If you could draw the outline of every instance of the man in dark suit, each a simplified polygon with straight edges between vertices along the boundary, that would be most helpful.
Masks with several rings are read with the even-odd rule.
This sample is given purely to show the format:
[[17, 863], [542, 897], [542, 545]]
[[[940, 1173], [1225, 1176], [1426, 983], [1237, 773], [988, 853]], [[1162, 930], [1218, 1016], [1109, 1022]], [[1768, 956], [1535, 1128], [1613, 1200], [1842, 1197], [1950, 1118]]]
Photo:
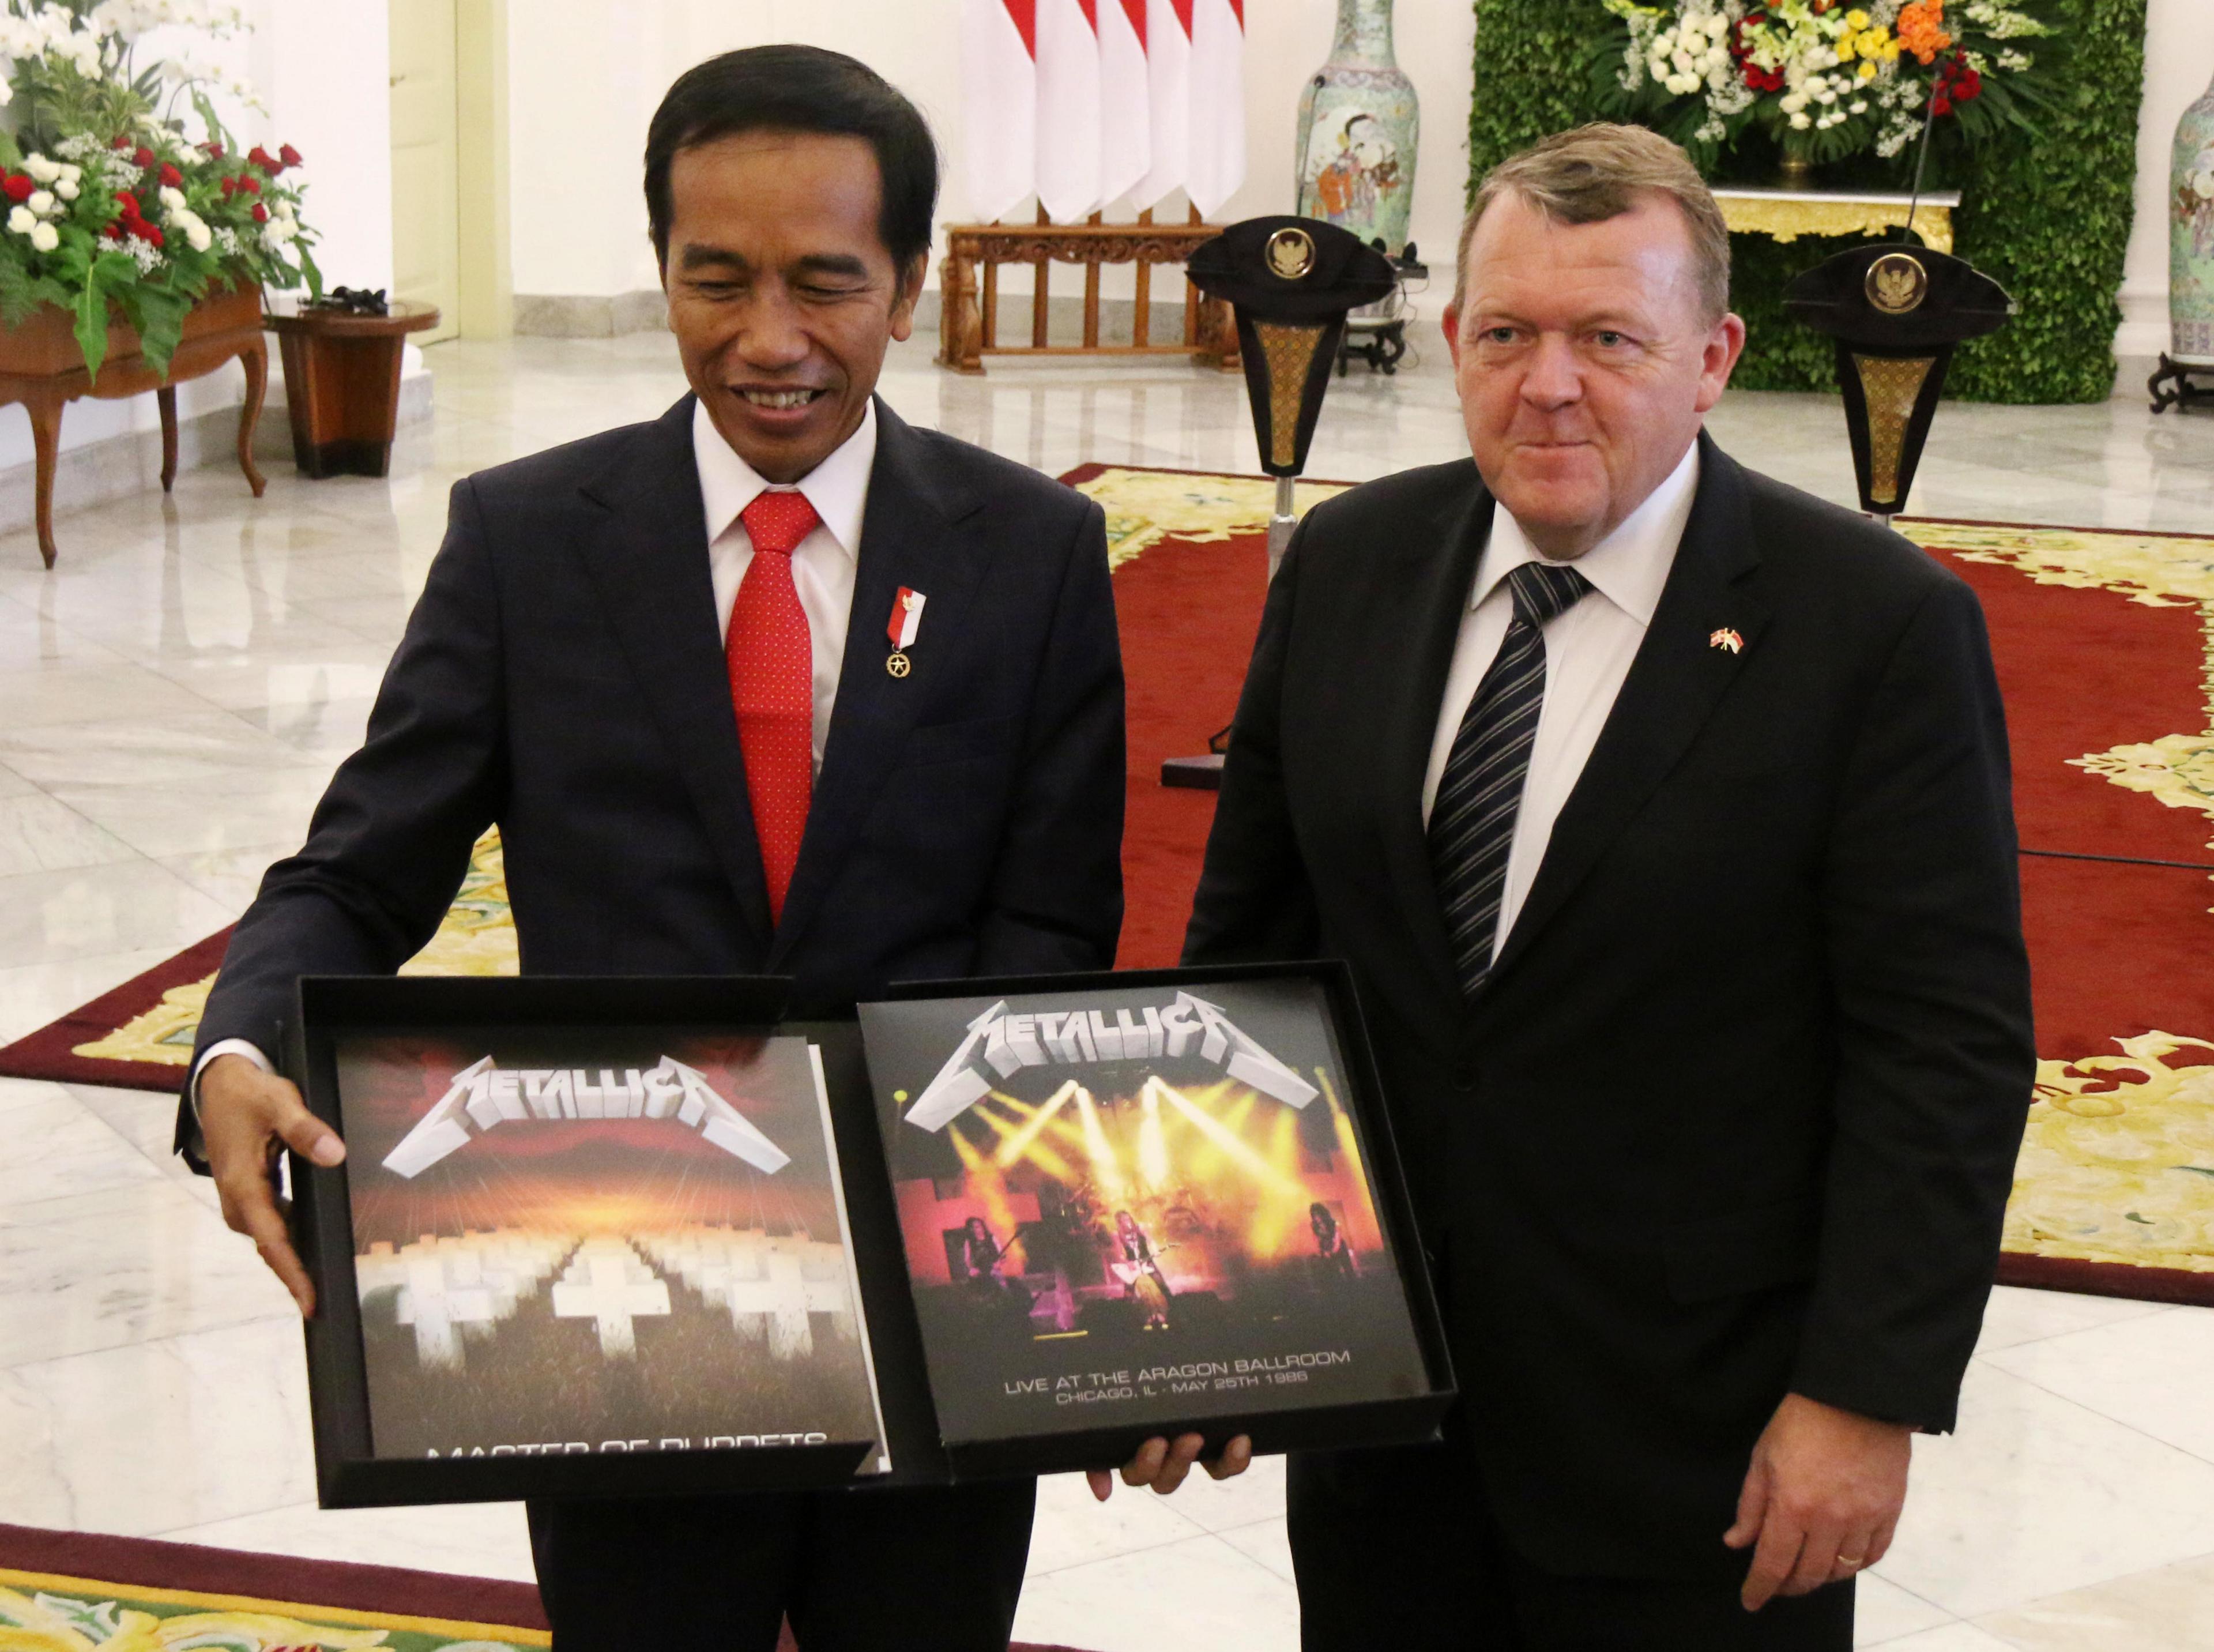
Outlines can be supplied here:
[[1979, 608], [1969, 590], [1900, 537], [1738, 466], [1701, 431], [1741, 348], [1720, 212], [1680, 150], [1641, 128], [1592, 127], [1550, 139], [1496, 169], [1473, 204], [1447, 334], [1475, 460], [1391, 475], [1317, 507], [1299, 529], [1272, 590], [1238, 713], [1186, 951], [1190, 962], [1339, 955], [1355, 969], [1464, 1395], [1438, 1447], [1295, 1458], [1288, 1511], [1308, 1648], [1847, 1648], [1854, 1575], [1884, 1554], [1905, 1496], [1911, 1430], [1948, 1430], [1981, 1319], [2034, 1067], [2003, 718]]
[[[908, 336], [930, 243], [937, 155], [922, 117], [891, 87], [853, 59], [802, 47], [731, 52], [680, 78], [653, 120], [645, 154], [648, 213], [690, 394], [662, 417], [477, 474], [455, 486], [449, 531], [382, 689], [364, 748], [339, 770], [300, 853], [272, 868], [235, 933], [206, 1010], [180, 1144], [204, 1139], [226, 1212], [311, 1312], [312, 1297], [266, 1175], [278, 1142], [330, 1165], [344, 1147], [266, 1068], [300, 974], [391, 971], [433, 933], [483, 829], [499, 825], [523, 970], [542, 974], [786, 974], [803, 1006], [847, 1006], [896, 980], [1106, 968], [1118, 934], [1124, 762], [1122, 681], [1100, 510], [1069, 490], [965, 444], [908, 426], [872, 395], [888, 345]], [[1034, 1485], [1021, 1480], [953, 1488], [532, 1507], [533, 1544], [559, 1643], [568, 1650], [704, 1646], [768, 1651], [786, 1612], [811, 1652], [911, 1644], [996, 1652], [1006, 1644], [1026, 1557]]]

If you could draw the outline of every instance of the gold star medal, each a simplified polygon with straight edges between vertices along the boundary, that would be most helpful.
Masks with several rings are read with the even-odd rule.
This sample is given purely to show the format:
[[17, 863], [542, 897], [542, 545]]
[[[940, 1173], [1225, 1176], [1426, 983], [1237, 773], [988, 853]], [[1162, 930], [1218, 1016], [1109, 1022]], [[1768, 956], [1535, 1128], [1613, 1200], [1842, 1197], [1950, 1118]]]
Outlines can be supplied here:
[[912, 671], [912, 660], [906, 651], [912, 646], [918, 634], [920, 617], [927, 598], [922, 593], [902, 586], [897, 592], [887, 630], [893, 648], [886, 661], [887, 673], [895, 678], [905, 678]]

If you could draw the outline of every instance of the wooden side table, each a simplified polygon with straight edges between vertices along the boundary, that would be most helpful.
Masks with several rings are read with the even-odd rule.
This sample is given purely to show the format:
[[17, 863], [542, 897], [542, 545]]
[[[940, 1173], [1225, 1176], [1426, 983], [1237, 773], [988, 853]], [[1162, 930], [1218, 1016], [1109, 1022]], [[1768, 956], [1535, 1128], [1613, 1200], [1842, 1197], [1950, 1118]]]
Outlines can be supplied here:
[[252, 459], [252, 444], [266, 389], [267, 351], [261, 324], [260, 290], [248, 286], [206, 297], [188, 313], [167, 375], [158, 374], [144, 361], [137, 333], [118, 318], [111, 318], [108, 350], [96, 381], [88, 375], [69, 314], [45, 306], [18, 327], [0, 331], [0, 406], [21, 402], [28, 413], [34, 440], [35, 514], [38, 541], [45, 566], [53, 567], [58, 552], [52, 529], [52, 497], [63, 410], [68, 401], [84, 396], [113, 400], [156, 391], [162, 435], [162, 487], [172, 489], [179, 460], [175, 384], [210, 373], [235, 357], [246, 370], [246, 393], [237, 437], [237, 460], [255, 498], [262, 496], [266, 480]]
[[395, 430], [405, 334], [436, 326], [440, 314], [434, 306], [402, 299], [384, 316], [303, 308], [297, 314], [267, 316], [266, 324], [278, 334], [296, 462], [301, 474], [315, 480], [342, 474], [386, 476]]

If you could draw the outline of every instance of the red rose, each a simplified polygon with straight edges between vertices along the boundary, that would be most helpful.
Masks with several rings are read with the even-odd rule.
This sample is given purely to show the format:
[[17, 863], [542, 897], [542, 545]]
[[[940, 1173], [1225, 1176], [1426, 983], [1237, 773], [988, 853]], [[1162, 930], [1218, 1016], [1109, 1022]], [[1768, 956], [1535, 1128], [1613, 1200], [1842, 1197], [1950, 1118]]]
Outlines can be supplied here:
[[125, 134], [119, 134], [112, 141], [111, 147], [117, 150], [124, 150], [131, 148], [131, 139]]
[[142, 223], [134, 227], [134, 232], [159, 249], [164, 243], [164, 234], [159, 228]]
[[1953, 101], [1942, 89], [1934, 96], [1932, 106], [1935, 115], [1941, 117], [1949, 114], [1953, 109]]
[[260, 180], [249, 174], [241, 174], [237, 180], [237, 187], [242, 192], [259, 194], [261, 186]]
[[284, 167], [288, 168], [299, 165], [303, 158], [299, 152], [291, 144], [287, 144], [280, 147], [279, 156]]
[[36, 190], [37, 186], [34, 180], [25, 174], [8, 174], [0, 183], [0, 192], [4, 192], [8, 198], [15, 202], [23, 202]]
[[220, 180], [220, 192], [223, 197], [228, 199], [236, 192], [236, 184], [235, 179], [226, 176]]
[[1971, 101], [1979, 95], [1980, 91], [1980, 73], [1972, 67], [1966, 70], [1960, 77], [1954, 89], [1954, 100], [1960, 101]]
[[161, 168], [159, 176], [160, 181], [163, 186], [174, 187], [180, 187], [183, 181], [183, 174], [174, 164], [164, 162]]
[[262, 146], [257, 144], [249, 153], [248, 157], [250, 162], [266, 171], [273, 173], [281, 169], [281, 163]]
[[122, 224], [118, 222], [111, 222], [103, 228], [102, 234], [107, 238], [119, 241], [123, 237], [124, 231]]
[[270, 215], [267, 206], [257, 201], [253, 206], [251, 215], [254, 221], [257, 223], [267, 222]]
[[223, 145], [220, 142], [211, 141], [201, 145], [203, 151], [211, 158], [218, 159], [223, 157], [224, 151]]
[[133, 155], [134, 164], [143, 170], [151, 168], [155, 163], [156, 157], [151, 150], [142, 145], [136, 149]]

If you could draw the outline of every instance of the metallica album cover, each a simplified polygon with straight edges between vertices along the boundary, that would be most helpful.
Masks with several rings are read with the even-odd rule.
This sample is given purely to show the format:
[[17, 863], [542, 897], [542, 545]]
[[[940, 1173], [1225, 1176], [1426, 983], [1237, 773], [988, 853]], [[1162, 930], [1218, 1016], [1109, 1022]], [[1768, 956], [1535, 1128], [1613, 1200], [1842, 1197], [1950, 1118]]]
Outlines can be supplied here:
[[804, 1037], [511, 1025], [411, 1033], [341, 1031], [333, 1043], [371, 1449], [378, 1460], [690, 1453], [876, 1442], [863, 1472], [890, 1467], [818, 1051]]
[[1391, 1248], [1326, 993], [1312, 976], [1108, 987], [865, 1004], [859, 1011], [940, 1431], [947, 1446], [1411, 1398], [1433, 1392], [1413, 1317]]

